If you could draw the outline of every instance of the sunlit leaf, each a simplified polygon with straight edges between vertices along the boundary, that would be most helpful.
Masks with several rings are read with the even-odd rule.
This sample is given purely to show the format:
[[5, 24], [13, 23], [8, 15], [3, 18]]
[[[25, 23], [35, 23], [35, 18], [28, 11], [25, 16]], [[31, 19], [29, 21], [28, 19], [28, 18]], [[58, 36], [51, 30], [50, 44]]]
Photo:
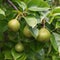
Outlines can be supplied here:
[[28, 25], [32, 27], [33, 29], [37, 24], [37, 19], [34, 17], [24, 17], [24, 18]]
[[28, 7], [34, 6], [43, 7], [50, 7], [48, 3], [46, 1], [40, 0], [32, 0], [28, 3]]
[[50, 8], [45, 7], [47, 8], [43, 8], [35, 6], [32, 6], [28, 8], [28, 10], [33, 11], [48, 11]]
[[60, 6], [56, 7], [52, 10], [52, 12], [53, 14], [58, 13], [60, 13]]
[[0, 10], [0, 14], [4, 15], [5, 17], [5, 13], [1, 8]]
[[60, 13], [56, 13], [54, 14], [53, 14], [52, 18], [51, 18], [49, 23], [51, 24], [53, 22], [54, 18], [58, 17], [59, 18], [58, 16], [60, 16]]
[[56, 23], [56, 28], [60, 28], [60, 21], [59, 21], [57, 22]]
[[27, 7], [27, 6], [24, 2], [20, 1], [18, 1], [16, 0], [17, 4], [23, 9], [23, 12]]

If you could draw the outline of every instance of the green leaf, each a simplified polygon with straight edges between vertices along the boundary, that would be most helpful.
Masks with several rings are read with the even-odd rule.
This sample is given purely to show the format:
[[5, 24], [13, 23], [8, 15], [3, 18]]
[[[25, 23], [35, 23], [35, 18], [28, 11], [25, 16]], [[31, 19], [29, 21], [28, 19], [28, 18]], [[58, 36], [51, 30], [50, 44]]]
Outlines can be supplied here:
[[59, 21], [57, 22], [56, 23], [56, 28], [60, 28], [60, 21]]
[[53, 55], [52, 58], [52, 60], [60, 60], [60, 57], [58, 56]]
[[[3, 20], [0, 20], [0, 31], [4, 32], [5, 31], [7, 30], [7, 21]], [[2, 29], [2, 27], [3, 27], [3, 28]]]
[[0, 31], [0, 41], [4, 40], [3, 39], [3, 32]]
[[0, 0], [0, 5], [3, 1], [4, 0]]
[[59, 56], [60, 54], [60, 34], [54, 33], [53, 33], [55, 37], [55, 38], [58, 48]]
[[46, 1], [40, 0], [32, 0], [28, 3], [28, 7], [34, 6], [43, 7], [50, 7], [48, 3]]
[[23, 9], [23, 12], [27, 7], [27, 6], [24, 2], [20, 1], [18, 1], [16, 0], [17, 4]]
[[27, 5], [31, 0], [24, 0], [24, 1]]
[[38, 35], [39, 31], [37, 28], [29, 28], [34, 38], [36, 39]]
[[53, 33], [55, 37], [56, 43], [58, 47], [58, 50], [60, 56], [60, 34], [54, 33]]
[[60, 28], [58, 28], [56, 29], [57, 33], [59, 33], [60, 35]]
[[8, 23], [4, 20], [0, 20], [0, 41], [3, 40], [3, 32], [4, 32], [8, 29], [6, 25]]
[[51, 24], [53, 22], [54, 18], [58, 18], [56, 19], [60, 18], [60, 7], [56, 7], [53, 9], [52, 10], [50, 13], [51, 16], [49, 24], [50, 23]]
[[22, 57], [21, 57], [16, 60], [26, 60], [27, 58], [26, 54], [23, 54]]
[[11, 53], [12, 55], [14, 60], [16, 60], [24, 54], [22, 53], [17, 53], [14, 48], [13, 50], [12, 48]]
[[0, 14], [4, 15], [5, 17], [5, 13], [0, 7]]
[[4, 56], [2, 55], [4, 55], [0, 50], [0, 60], [4, 60]]
[[53, 47], [56, 51], [58, 51], [58, 47], [56, 42], [55, 37], [52, 33], [50, 39], [50, 40]]
[[54, 16], [50, 19], [49, 24], [51, 24], [53, 22], [54, 18]]
[[47, 11], [51, 8], [44, 7], [46, 8], [43, 8], [35, 6], [32, 6], [28, 8], [28, 10], [33, 11]]
[[52, 10], [52, 12], [53, 14], [58, 13], [60, 13], [60, 6], [56, 7]]
[[46, 13], [41, 12], [42, 16], [40, 18], [41, 21], [44, 19], [48, 22], [47, 16], [50, 12], [51, 11], [47, 11]]
[[54, 33], [53, 33], [55, 37], [55, 39], [57, 43], [57, 45], [60, 45], [60, 34]]
[[50, 20], [49, 24], [51, 24], [53, 22], [54, 18], [58, 17], [59, 18], [60, 17], [60, 13], [57, 13], [53, 14], [51, 19]]
[[[9, 31], [8, 34], [9, 41], [10, 40], [15, 41], [16, 36], [17, 38], [17, 33]], [[13, 38], [13, 36], [14, 36], [14, 37]]]
[[5, 60], [8, 59], [12, 59], [11, 51], [10, 50], [6, 50], [5, 52], [4, 50], [4, 54], [5, 58], [4, 57]]
[[37, 19], [34, 17], [24, 17], [24, 18], [28, 25], [32, 27], [33, 29], [37, 24]]

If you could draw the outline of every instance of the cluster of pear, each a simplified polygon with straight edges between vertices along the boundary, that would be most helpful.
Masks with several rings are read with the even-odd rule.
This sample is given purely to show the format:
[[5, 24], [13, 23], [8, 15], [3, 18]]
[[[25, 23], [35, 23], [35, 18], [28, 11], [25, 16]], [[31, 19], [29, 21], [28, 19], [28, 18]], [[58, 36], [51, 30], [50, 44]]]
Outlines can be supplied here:
[[[49, 30], [44, 27], [42, 27], [39, 31], [38, 35], [36, 39], [36, 40], [41, 42], [45, 41], [49, 41], [50, 37], [50, 32], [48, 31]], [[17, 19], [13, 19], [8, 22], [8, 26], [11, 30], [15, 32], [19, 30], [20, 28], [20, 23]], [[29, 38], [32, 37], [31, 31], [30, 30], [27, 25], [26, 25], [23, 30], [23, 34], [27, 37]], [[17, 43], [19, 44], [16, 44], [15, 49], [17, 52], [20, 52], [24, 50], [24, 48], [22, 44], [21, 43]]]
[[[39, 31], [38, 35], [36, 40], [38, 41], [42, 41], [40, 42], [44, 41], [48, 41], [50, 38], [50, 32], [48, 31], [49, 30], [44, 27], [42, 27]], [[24, 30], [23, 31], [24, 35], [27, 37], [31, 37], [32, 35], [28, 27], [29, 26], [25, 26]]]
[[[17, 19], [13, 19], [9, 21], [8, 24], [9, 29], [13, 31], [13, 32], [17, 32], [20, 28], [20, 23]], [[18, 52], [20, 52], [24, 51], [24, 47], [22, 43], [17, 43], [15, 46], [15, 50]]]

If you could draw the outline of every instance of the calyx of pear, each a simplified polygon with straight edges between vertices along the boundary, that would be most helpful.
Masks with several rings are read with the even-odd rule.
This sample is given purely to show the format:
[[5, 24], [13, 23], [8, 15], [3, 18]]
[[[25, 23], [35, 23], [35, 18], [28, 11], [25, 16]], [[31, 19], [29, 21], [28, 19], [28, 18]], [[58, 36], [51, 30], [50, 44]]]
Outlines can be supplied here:
[[50, 37], [50, 32], [44, 27], [42, 27], [39, 31], [39, 33], [37, 39], [37, 40], [42, 42], [43, 41], [49, 41]]
[[31, 37], [32, 36], [30, 31], [27, 25], [26, 25], [23, 30], [23, 34], [27, 37]]
[[8, 26], [11, 30], [15, 32], [19, 30], [20, 26], [20, 24], [18, 20], [17, 19], [13, 19], [8, 22]]

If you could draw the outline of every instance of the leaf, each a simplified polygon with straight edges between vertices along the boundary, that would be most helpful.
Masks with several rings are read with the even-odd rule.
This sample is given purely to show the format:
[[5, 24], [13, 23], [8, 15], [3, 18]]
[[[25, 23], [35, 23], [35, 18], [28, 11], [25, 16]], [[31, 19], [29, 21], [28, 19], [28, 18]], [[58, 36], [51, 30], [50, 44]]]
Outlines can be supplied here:
[[4, 54], [5, 58], [4, 57], [5, 60], [8, 59], [12, 59], [12, 56], [10, 50], [6, 50], [5, 52], [4, 50]]
[[28, 25], [32, 27], [33, 29], [37, 24], [37, 19], [34, 17], [24, 17], [24, 18]]
[[21, 57], [16, 60], [26, 60], [27, 58], [26, 54], [23, 54], [22, 57]]
[[40, 0], [32, 0], [28, 3], [28, 7], [34, 6], [43, 7], [50, 7], [48, 3], [46, 1]]
[[57, 22], [56, 23], [56, 28], [60, 28], [60, 21], [59, 21]]
[[0, 14], [4, 15], [5, 17], [5, 13], [0, 7]]
[[40, 13], [43, 15], [40, 17], [41, 21], [44, 19], [48, 22], [47, 15], [51, 12], [49, 11], [45, 12], [47, 13]]
[[0, 5], [3, 1], [4, 0], [0, 0]]
[[49, 24], [51, 24], [53, 22], [54, 18], [54, 16], [50, 19]]
[[58, 50], [60, 56], [60, 34], [54, 33], [53, 33], [55, 37], [56, 43], [58, 47]]
[[57, 33], [59, 33], [60, 35], [60, 28], [58, 28], [56, 29]]
[[4, 20], [0, 20], [0, 41], [2, 41], [4, 36], [3, 37], [3, 32], [7, 30], [8, 29], [6, 24], [8, 23]]
[[51, 13], [50, 11], [51, 16], [49, 24], [51, 24], [53, 22], [54, 18], [58, 18], [56, 19], [60, 18], [60, 7], [54, 7], [56, 8], [52, 9]]
[[[3, 20], [0, 20], [0, 31], [4, 32], [5, 31], [7, 30], [7, 21]], [[3, 28], [2, 29], [2, 27], [3, 27]]]
[[52, 12], [53, 14], [58, 13], [60, 13], [60, 6], [56, 7], [52, 10]]
[[53, 33], [55, 37], [55, 39], [57, 43], [58, 47], [60, 44], [60, 34], [54, 33]]
[[58, 48], [57, 43], [55, 39], [55, 36], [52, 34], [51, 33], [50, 41], [53, 47], [57, 52], [58, 50]]
[[24, 1], [27, 5], [31, 0], [24, 0]]
[[32, 6], [28, 8], [28, 10], [33, 11], [47, 11], [51, 8], [44, 7], [46, 8], [43, 8], [35, 6]]
[[58, 56], [52, 55], [52, 60], [60, 60], [60, 56]]
[[4, 57], [2, 52], [0, 50], [0, 60], [4, 60]]
[[24, 2], [20, 1], [18, 1], [16, 0], [17, 4], [23, 9], [23, 12], [27, 7], [27, 6]]
[[38, 35], [39, 31], [37, 28], [29, 28], [34, 38], [36, 39]]
[[60, 13], [57, 13], [53, 14], [51, 19], [50, 20], [49, 24], [51, 24], [53, 22], [54, 18], [57, 18], [55, 17], [60, 16]]
[[0, 31], [0, 41], [4, 40], [3, 39], [3, 32]]
[[12, 55], [14, 60], [16, 60], [24, 54], [22, 53], [17, 53], [14, 48], [13, 50], [12, 48], [11, 53]]

